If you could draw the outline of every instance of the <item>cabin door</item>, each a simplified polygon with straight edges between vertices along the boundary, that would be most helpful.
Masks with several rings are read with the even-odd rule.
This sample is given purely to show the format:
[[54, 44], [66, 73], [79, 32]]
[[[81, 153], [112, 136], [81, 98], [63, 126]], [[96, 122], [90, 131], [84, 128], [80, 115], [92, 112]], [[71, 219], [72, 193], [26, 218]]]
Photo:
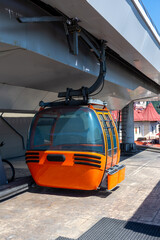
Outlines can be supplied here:
[[112, 153], [112, 135], [111, 135], [112, 133], [110, 129], [110, 125], [109, 124], [106, 120], [106, 118], [103, 112], [98, 112], [98, 115], [100, 119], [102, 127], [103, 127], [103, 131], [105, 135], [107, 143], [106, 142], [107, 146], [107, 157], [106, 155], [107, 161], [106, 167], [107, 169], [110, 168], [112, 165], [112, 158], [113, 160]]
[[112, 118], [110, 113], [104, 113], [106, 122], [109, 129], [110, 129], [111, 135], [112, 151], [112, 164], [110, 165], [114, 166], [117, 163], [118, 159], [118, 146], [119, 142], [118, 139], [118, 135], [117, 131], [116, 126], [113, 119]]
[[110, 114], [111, 113], [105, 112], [99, 112], [98, 114], [106, 136], [107, 144], [107, 164], [106, 168], [109, 168], [113, 166], [117, 163], [118, 159], [118, 135], [115, 124]]

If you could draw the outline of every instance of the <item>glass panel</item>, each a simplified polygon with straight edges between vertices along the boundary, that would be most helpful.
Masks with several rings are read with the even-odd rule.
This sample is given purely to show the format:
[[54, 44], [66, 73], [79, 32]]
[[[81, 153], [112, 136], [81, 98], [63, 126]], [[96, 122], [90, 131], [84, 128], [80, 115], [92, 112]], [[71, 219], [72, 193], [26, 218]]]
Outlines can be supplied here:
[[112, 133], [113, 140], [113, 144], [114, 154], [118, 153], [117, 152], [117, 142], [115, 132], [115, 128], [111, 119], [110, 119], [108, 114], [105, 114], [106, 118], [110, 125]]
[[43, 111], [38, 113], [35, 117], [31, 127], [29, 142], [29, 149], [56, 150], [67, 150], [99, 152], [105, 154], [103, 134], [100, 124], [94, 111], [88, 108], [73, 108], [67, 107], [69, 108], [53, 109], [47, 109]]
[[111, 150], [111, 137], [110, 139], [109, 129], [106, 123], [106, 120], [105, 120], [103, 115], [101, 114], [99, 114], [99, 116], [102, 122], [106, 132], [107, 140], [108, 144], [108, 156], [111, 156], [111, 151], [110, 152], [109, 150]]
[[112, 165], [112, 150], [110, 150], [108, 151], [107, 162], [107, 166], [105, 167], [110, 168]]
[[38, 121], [37, 126], [35, 130], [34, 141], [34, 145], [39, 145], [50, 144], [50, 134], [52, 126], [55, 120], [55, 119], [50, 118], [47, 116], [43, 116], [43, 117], [38, 119]]

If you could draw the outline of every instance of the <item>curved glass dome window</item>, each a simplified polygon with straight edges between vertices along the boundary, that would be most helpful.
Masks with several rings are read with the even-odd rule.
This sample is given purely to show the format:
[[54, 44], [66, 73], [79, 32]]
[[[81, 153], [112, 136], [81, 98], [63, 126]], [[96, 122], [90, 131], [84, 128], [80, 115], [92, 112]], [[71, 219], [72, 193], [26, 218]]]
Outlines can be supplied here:
[[31, 127], [29, 135], [28, 144], [28, 150], [60, 150], [77, 151], [81, 151], [96, 152], [105, 154], [105, 151], [103, 133], [101, 127], [95, 112], [87, 107], [65, 107], [61, 108], [52, 108], [44, 110], [35, 115]]

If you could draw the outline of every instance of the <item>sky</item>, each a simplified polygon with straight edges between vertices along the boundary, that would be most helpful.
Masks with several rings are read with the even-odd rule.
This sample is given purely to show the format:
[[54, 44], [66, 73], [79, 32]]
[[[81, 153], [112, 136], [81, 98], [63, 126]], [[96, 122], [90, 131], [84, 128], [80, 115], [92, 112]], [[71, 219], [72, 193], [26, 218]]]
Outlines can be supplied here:
[[154, 23], [160, 34], [160, 0], [141, 0], [143, 3], [146, 9]]

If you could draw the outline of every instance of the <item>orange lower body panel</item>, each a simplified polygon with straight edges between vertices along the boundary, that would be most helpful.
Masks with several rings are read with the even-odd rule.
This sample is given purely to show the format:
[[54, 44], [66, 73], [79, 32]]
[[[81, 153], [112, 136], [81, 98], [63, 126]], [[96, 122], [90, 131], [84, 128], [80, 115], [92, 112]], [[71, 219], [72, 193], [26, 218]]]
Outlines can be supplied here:
[[[103, 177], [105, 166], [105, 156], [99, 154], [86, 152], [74, 153], [76, 152], [62, 152], [44, 151], [38, 152], [28, 151], [26, 154], [26, 161], [33, 178], [38, 185], [50, 187], [61, 188], [75, 189], [88, 190], [96, 190], [100, 184]], [[60, 158], [54, 156], [62, 156]]]
[[125, 166], [124, 165], [119, 169], [118, 174], [118, 183], [121, 183], [125, 178]]
[[118, 182], [118, 172], [116, 169], [114, 172], [108, 173], [108, 190], [111, 190], [117, 186]]
[[107, 178], [108, 188], [106, 189], [111, 190], [114, 188], [121, 182], [125, 179], [125, 165], [119, 165], [121, 166], [116, 165], [115, 166], [110, 168], [109, 170], [108, 168], [108, 180]]

